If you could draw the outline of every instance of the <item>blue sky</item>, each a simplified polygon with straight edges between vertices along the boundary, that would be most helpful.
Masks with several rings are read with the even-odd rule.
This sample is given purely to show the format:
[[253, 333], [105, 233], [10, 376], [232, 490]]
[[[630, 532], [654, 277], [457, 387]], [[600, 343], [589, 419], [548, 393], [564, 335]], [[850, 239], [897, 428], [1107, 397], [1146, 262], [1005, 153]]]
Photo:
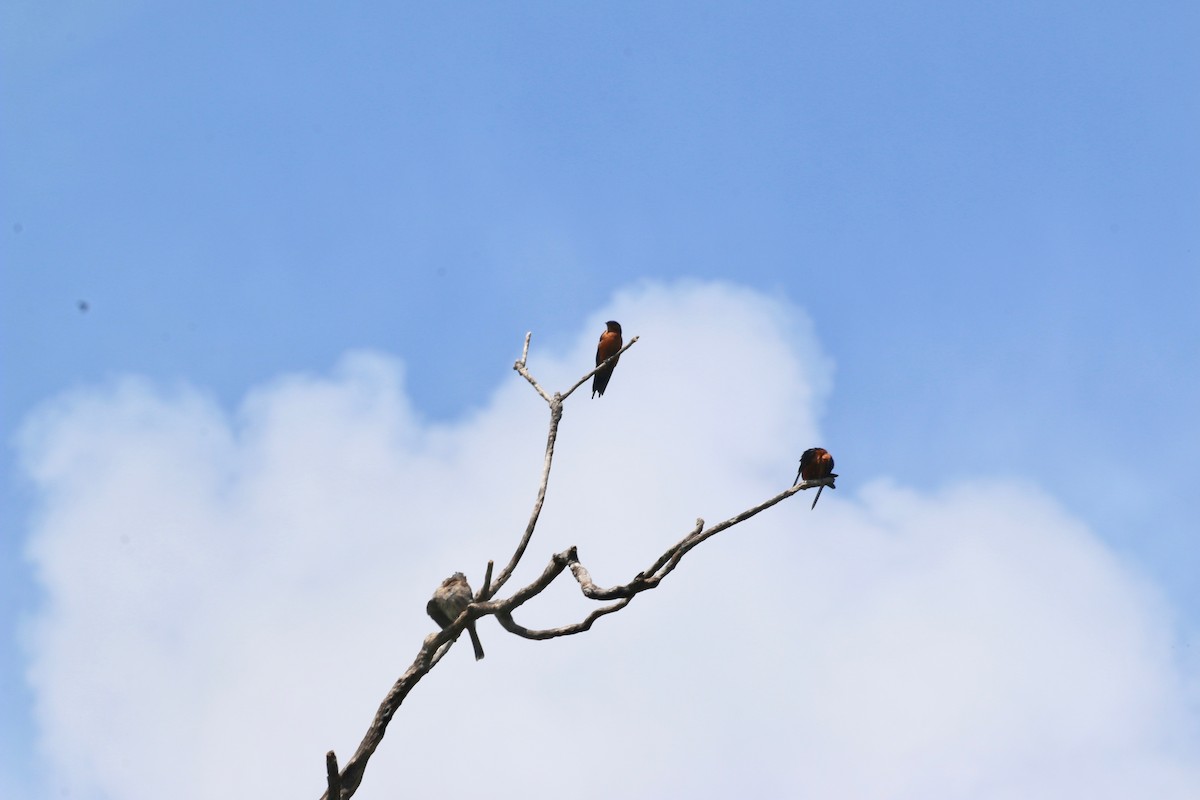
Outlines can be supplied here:
[[[163, 6], [135, 3], [9, 4], [0, 14], [0, 418], [4, 433], [0, 578], [0, 729], [6, 778], [17, 787], [53, 785], [33, 743], [41, 731], [29, 685], [31, 620], [43, 619], [48, 594], [25, 553], [57, 501], [24, 465], [38, 455], [17, 444], [33, 413], [64, 391], [105, 392], [120, 375], [140, 375], [167, 393], [190, 386], [232, 416], [247, 396], [287, 373], [329, 374], [349, 350], [376, 350], [403, 361], [404, 391], [422, 425], [459, 425], [487, 411], [528, 329], [558, 357], [598, 334], [594, 318], [648, 287], [717, 283], [777, 299], [812, 324], [812, 339], [831, 367], [829, 389], [812, 408], [819, 434], [853, 483], [892, 479], [915, 491], [936, 493], [962, 480], [1019, 481], [1061, 505], [1171, 607], [1180, 652], [1195, 648], [1200, 609], [1195, 408], [1200, 407], [1200, 250], [1200, 11], [1191, 3], [676, 4], [352, 4], [290, 8], [254, 3]], [[693, 344], [700, 351], [739, 332], [714, 315]], [[738, 380], [742, 367], [735, 353], [711, 380]]]

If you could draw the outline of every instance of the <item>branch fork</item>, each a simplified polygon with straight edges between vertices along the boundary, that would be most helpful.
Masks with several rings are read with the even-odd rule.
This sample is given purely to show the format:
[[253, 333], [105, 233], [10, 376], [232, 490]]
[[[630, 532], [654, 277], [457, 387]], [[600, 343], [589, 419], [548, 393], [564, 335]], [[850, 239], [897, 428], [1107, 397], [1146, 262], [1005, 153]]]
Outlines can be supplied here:
[[[823, 486], [834, 488], [835, 475], [798, 483], [762, 503], [707, 528], [703, 519], [697, 519], [691, 531], [626, 583], [604, 588], [597, 585], [580, 559], [576, 546], [552, 555], [540, 576], [503, 599], [495, 599], [522, 560], [535, 529], [545, 500], [564, 401], [584, 383], [634, 345], [640, 337], [634, 336], [623, 348], [582, 377], [564, 393], [549, 394], [528, 371], [527, 362], [532, 333], [526, 334], [521, 358], [513, 367], [549, 405], [550, 419], [542, 471], [535, 501], [525, 530], [509, 562], [494, 576], [494, 561], [488, 561], [482, 583], [472, 603], [447, 628], [426, 636], [412, 664], [397, 680], [381, 704], [358, 749], [339, 772], [335, 752], [326, 753], [327, 789], [321, 800], [348, 800], [358, 790], [368, 761], [381, 742], [390, 721], [410, 691], [445, 655], [468, 623], [491, 614], [504, 630], [525, 639], [540, 640], [578, 634], [589, 630], [596, 621], [627, 606], [638, 594], [657, 588], [688, 552], [709, 538], [752, 517], [803, 490]], [[514, 612], [545, 589], [567, 569], [578, 584], [584, 597], [600, 602], [616, 601], [596, 609], [577, 622], [549, 629], [528, 629], [514, 620]]]

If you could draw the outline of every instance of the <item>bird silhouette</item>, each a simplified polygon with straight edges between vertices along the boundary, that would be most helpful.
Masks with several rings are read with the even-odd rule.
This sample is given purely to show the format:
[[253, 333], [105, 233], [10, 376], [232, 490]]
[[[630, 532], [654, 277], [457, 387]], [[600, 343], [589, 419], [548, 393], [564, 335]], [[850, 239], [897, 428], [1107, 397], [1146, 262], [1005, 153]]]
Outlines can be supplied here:
[[[798, 472], [793, 486], [797, 485], [802, 479], [806, 481], [833, 476], [834, 460], [830, 453], [822, 447], [808, 449], [803, 452], [800, 459]], [[810, 508], [814, 508], [825, 486], [821, 485]]]
[[[595, 364], [598, 366], [619, 351], [623, 345], [621, 325], [615, 321], [607, 321], [606, 330], [601, 334], [597, 348]], [[595, 374], [593, 381], [593, 399], [597, 394], [603, 396], [619, 358], [617, 358]]]

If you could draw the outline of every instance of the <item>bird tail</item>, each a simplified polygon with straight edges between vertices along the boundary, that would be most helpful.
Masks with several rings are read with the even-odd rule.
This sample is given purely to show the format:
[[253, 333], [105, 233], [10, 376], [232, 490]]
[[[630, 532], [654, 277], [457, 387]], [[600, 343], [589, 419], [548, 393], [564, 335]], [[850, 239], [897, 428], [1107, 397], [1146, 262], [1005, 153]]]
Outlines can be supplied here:
[[815, 506], [819, 498], [824, 487], [824, 485], [818, 486], [818, 491], [810, 508], [810, 510], [815, 508]]
[[478, 661], [484, 658], [484, 652], [474, 624], [473, 622], [467, 626], [467, 629], [474, 651], [475, 660]]

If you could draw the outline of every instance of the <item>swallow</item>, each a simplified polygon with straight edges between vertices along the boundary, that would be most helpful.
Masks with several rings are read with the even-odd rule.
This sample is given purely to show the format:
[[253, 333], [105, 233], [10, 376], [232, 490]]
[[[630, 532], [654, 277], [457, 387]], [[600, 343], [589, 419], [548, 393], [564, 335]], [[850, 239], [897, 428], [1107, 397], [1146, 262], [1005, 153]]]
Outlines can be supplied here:
[[[793, 486], [797, 485], [802, 479], [806, 481], [816, 479], [836, 476], [833, 472], [834, 460], [827, 450], [818, 447], [808, 449], [802, 453], [799, 464], [799, 469]], [[824, 486], [818, 487], [818, 491], [811, 507], [814, 508]]]
[[[473, 601], [473, 594], [468, 582], [463, 573], [458, 572], [443, 581], [427, 604], [426, 610], [430, 617], [443, 629], [449, 627]], [[475, 627], [475, 621], [467, 623], [467, 631], [470, 637], [476, 661], [484, 659], [484, 652]]]
[[[597, 348], [595, 362], [597, 366], [618, 352], [622, 346], [622, 332], [620, 324], [615, 321], [608, 321], [606, 331], [601, 334]], [[593, 382], [593, 399], [598, 394], [603, 395], [619, 358], [614, 360], [601, 370], [595, 374]]]

